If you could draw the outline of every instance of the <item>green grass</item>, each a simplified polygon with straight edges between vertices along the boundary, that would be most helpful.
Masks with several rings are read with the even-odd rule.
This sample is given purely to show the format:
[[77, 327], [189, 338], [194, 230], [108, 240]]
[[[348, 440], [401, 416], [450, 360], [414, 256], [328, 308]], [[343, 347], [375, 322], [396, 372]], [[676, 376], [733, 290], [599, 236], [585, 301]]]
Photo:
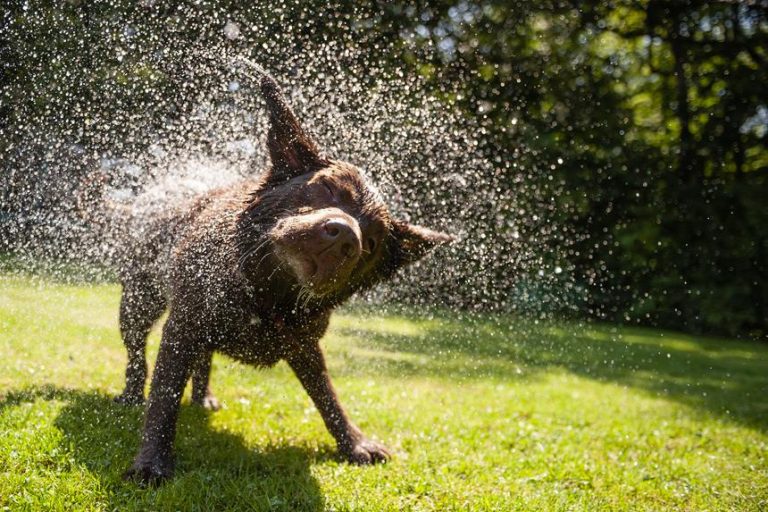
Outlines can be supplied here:
[[[433, 318], [347, 309], [336, 316], [325, 342], [330, 368], [343, 402], [364, 431], [393, 448], [393, 462], [378, 467], [354, 467], [341, 462], [317, 412], [285, 364], [259, 371], [217, 355], [211, 383], [226, 409], [210, 414], [183, 402], [177, 444], [177, 476], [161, 488], [144, 490], [120, 480], [138, 445], [142, 410], [114, 405], [109, 398], [121, 389], [125, 358], [117, 329], [118, 286], [107, 284], [75, 285], [0, 274], [0, 510], [692, 510], [768, 510], [768, 347], [760, 344], [689, 336], [671, 332], [601, 326], [533, 325], [492, 316], [470, 320], [446, 314]], [[151, 336], [149, 354], [154, 357], [159, 339], [157, 330]]]

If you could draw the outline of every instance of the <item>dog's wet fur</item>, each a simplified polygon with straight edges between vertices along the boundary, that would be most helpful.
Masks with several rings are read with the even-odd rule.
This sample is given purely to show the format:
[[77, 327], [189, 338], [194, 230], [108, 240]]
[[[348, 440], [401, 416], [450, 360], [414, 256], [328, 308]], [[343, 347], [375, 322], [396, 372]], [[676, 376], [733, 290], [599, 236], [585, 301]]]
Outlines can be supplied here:
[[311, 137], [303, 130], [272, 77], [261, 73], [258, 80], [269, 111], [270, 127], [267, 139], [271, 165], [258, 179], [208, 193], [185, 209], [171, 207], [129, 237], [132, 241], [118, 266], [123, 289], [120, 307], [120, 328], [128, 354], [125, 391], [115, 399], [123, 404], [143, 404], [147, 368], [145, 356], [146, 337], [154, 322], [168, 309], [146, 409], [141, 447], [125, 477], [148, 485], [171, 477], [173, 470], [173, 444], [180, 401], [187, 380], [192, 377], [192, 402], [213, 409], [220, 407], [208, 384], [213, 352], [220, 352], [251, 365], [271, 366], [284, 359], [288, 363], [316, 405], [343, 458], [355, 464], [384, 462], [391, 456], [384, 446], [367, 438], [347, 416], [334, 391], [319, 343], [327, 327], [332, 310], [358, 291], [372, 287], [402, 267], [424, 256], [431, 247], [449, 242], [453, 237], [392, 218], [381, 197], [354, 165], [324, 157]]

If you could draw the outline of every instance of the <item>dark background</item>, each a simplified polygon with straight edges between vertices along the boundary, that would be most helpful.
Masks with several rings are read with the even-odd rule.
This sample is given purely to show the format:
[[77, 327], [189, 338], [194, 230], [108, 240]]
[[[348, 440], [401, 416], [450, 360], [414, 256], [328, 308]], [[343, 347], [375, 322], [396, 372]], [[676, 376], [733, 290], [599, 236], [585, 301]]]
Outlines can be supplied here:
[[[407, 103], [430, 93], [458, 111], [480, 135], [472, 150], [491, 162], [513, 162], [524, 174], [500, 164], [483, 183], [493, 185], [497, 198], [475, 206], [478, 223], [504, 241], [505, 218], [512, 219], [526, 200], [531, 210], [542, 206], [547, 226], [517, 223], [521, 241], [535, 247], [541, 263], [554, 253], [565, 264], [568, 282], [538, 283], [579, 298], [558, 303], [562, 314], [764, 339], [768, 330], [768, 148], [768, 2], [641, 1], [637, 2], [284, 2], [243, 6], [244, 2], [145, 2], [3, 2], [0, 32], [0, 251], [17, 253], [29, 240], [66, 246], [78, 235], [51, 228], [53, 220], [74, 207], [76, 192], [100, 158], [139, 155], [156, 139], [205, 139], [205, 130], [178, 129], [199, 104], [226, 95], [216, 70], [198, 65], [213, 53], [248, 53], [284, 79], [296, 73], [297, 56], [314, 55], [311, 73], [319, 77], [341, 65], [371, 90], [395, 76], [419, 78], [420, 94], [402, 97]], [[513, 246], [497, 243], [495, 264], [484, 269], [492, 275], [482, 288], [457, 290], [457, 279], [434, 289], [450, 305], [480, 309], [514, 309], [520, 294], [535, 296], [535, 268], [510, 257]], [[479, 266], [477, 251], [453, 252], [452, 265]], [[437, 198], [421, 211], [424, 219], [444, 217]], [[237, 22], [239, 38], [221, 37], [228, 19]], [[411, 184], [417, 197], [434, 185], [428, 180]], [[501, 199], [518, 195], [514, 208]]]

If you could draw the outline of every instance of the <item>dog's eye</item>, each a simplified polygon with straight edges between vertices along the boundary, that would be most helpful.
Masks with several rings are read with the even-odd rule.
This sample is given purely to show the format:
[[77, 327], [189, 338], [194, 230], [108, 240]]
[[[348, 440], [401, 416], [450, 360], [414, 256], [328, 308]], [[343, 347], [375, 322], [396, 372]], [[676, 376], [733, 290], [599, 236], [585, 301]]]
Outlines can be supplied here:
[[375, 250], [377, 245], [377, 243], [375, 239], [371, 237], [370, 236], [367, 240], [368, 252], [372, 254]]
[[323, 185], [328, 194], [331, 199], [335, 199], [337, 197], [336, 196], [334, 192], [333, 187], [326, 182], [323, 182]]

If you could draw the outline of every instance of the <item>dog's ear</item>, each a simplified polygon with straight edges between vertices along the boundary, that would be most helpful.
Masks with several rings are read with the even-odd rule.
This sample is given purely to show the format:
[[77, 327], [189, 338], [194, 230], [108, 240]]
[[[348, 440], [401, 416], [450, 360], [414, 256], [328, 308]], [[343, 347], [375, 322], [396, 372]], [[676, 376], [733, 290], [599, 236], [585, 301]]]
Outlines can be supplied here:
[[388, 265], [392, 271], [421, 259], [434, 247], [452, 242], [456, 240], [454, 236], [419, 226], [396, 220], [392, 225], [391, 236], [388, 247]]
[[276, 81], [266, 73], [261, 76], [260, 87], [266, 101], [270, 119], [270, 125], [267, 142], [272, 165], [269, 172], [268, 181], [275, 183], [280, 183], [309, 172], [316, 170], [325, 166], [327, 162], [321, 155], [317, 144], [302, 127], [292, 110], [287, 103]]

